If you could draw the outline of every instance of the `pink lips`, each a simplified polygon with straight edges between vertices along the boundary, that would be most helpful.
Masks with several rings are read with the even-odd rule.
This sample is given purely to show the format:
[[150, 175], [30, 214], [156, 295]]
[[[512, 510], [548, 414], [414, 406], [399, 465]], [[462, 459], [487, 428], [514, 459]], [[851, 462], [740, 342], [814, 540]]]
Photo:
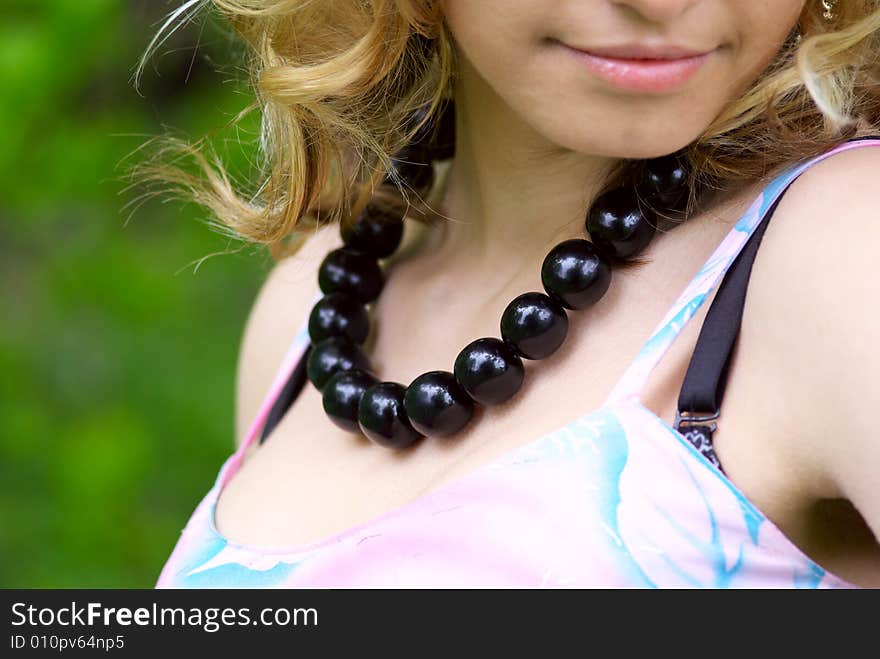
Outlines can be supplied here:
[[651, 48], [640, 46], [623, 46], [611, 48], [595, 49], [588, 51], [561, 44], [598, 77], [619, 87], [635, 91], [648, 92], [662, 92], [672, 90], [683, 85], [694, 76], [707, 60], [711, 52], [700, 52], [678, 48]]

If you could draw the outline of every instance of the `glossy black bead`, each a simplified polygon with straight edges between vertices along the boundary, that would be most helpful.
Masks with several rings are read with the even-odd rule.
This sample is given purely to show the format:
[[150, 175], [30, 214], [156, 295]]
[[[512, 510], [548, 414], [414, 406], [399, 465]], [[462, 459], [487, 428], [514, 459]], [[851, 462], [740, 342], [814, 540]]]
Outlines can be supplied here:
[[371, 302], [378, 298], [384, 284], [384, 276], [375, 258], [371, 256], [342, 247], [334, 250], [327, 254], [319, 269], [318, 278], [320, 289], [327, 295], [337, 292], [346, 293], [361, 303]]
[[358, 407], [364, 392], [378, 381], [375, 377], [366, 371], [359, 369], [336, 372], [327, 382], [322, 393], [322, 402], [324, 410], [334, 424], [349, 432], [361, 434], [358, 419]]
[[531, 360], [544, 359], [556, 351], [564, 342], [568, 329], [568, 319], [563, 306], [543, 293], [530, 292], [520, 295], [510, 302], [502, 315], [500, 326], [502, 339], [521, 356]]
[[404, 404], [406, 412], [412, 426], [423, 435], [434, 437], [446, 437], [454, 434], [466, 425], [473, 415], [473, 402], [456, 380], [452, 373], [445, 371], [432, 371], [423, 374], [414, 379], [406, 389]]
[[611, 280], [611, 269], [606, 259], [589, 240], [571, 239], [558, 244], [548, 253], [542, 265], [541, 276], [543, 285], [548, 295], [566, 309], [585, 309], [599, 300], [609, 288]]
[[455, 361], [454, 372], [457, 381], [472, 399], [484, 405], [499, 404], [511, 398], [520, 388], [524, 379], [524, 367], [520, 358], [513, 349], [499, 339], [491, 338], [481, 338], [470, 343], [460, 352]]
[[422, 436], [411, 424], [406, 414], [404, 404], [405, 386], [394, 382], [379, 382], [366, 389], [361, 398], [358, 408], [359, 427], [365, 436], [375, 443], [388, 448], [403, 449], [415, 443]]
[[368, 336], [370, 327], [368, 314], [364, 306], [352, 297], [344, 293], [332, 293], [321, 298], [315, 305], [310, 314], [308, 324], [309, 335], [312, 343], [316, 344], [327, 338], [335, 336], [342, 337], [356, 344], [362, 344]]
[[370, 370], [370, 361], [358, 346], [340, 337], [330, 337], [312, 346], [306, 365], [306, 371], [309, 379], [317, 389], [322, 391], [325, 385], [334, 374], [340, 371], [345, 371], [357, 368], [368, 371]]
[[[391, 159], [391, 168], [408, 186], [417, 191], [424, 191], [433, 183], [434, 171], [431, 161], [431, 155], [427, 152], [415, 145], [411, 146], [408, 145], [396, 153]], [[384, 180], [385, 183], [394, 183], [393, 177], [389, 173]]]
[[688, 170], [683, 160], [675, 154], [649, 160], [646, 164], [642, 183], [639, 187], [640, 193], [647, 197], [649, 203], [657, 210], [680, 210], [687, 201], [687, 192]]
[[346, 246], [350, 249], [370, 255], [375, 258], [384, 258], [394, 253], [401, 243], [404, 227], [402, 218], [368, 204], [358, 216], [352, 222], [341, 222], [340, 227], [340, 234]]
[[655, 232], [656, 220], [649, 209], [640, 204], [637, 196], [631, 187], [622, 187], [608, 192], [597, 198], [587, 214], [586, 228], [592, 241], [600, 251], [612, 258], [619, 259], [628, 259], [642, 251], [650, 242]]

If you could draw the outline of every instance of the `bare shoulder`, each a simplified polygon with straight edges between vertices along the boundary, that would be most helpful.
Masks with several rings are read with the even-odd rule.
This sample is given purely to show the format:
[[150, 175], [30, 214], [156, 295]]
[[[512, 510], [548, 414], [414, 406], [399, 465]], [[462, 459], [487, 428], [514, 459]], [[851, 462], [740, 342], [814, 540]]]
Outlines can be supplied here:
[[236, 445], [240, 445], [249, 426], [255, 417], [281, 362], [296, 332], [311, 311], [310, 303], [317, 289], [317, 273], [321, 262], [329, 251], [342, 245], [337, 225], [328, 225], [318, 229], [306, 241], [296, 254], [285, 258], [276, 263], [268, 275], [253, 304], [245, 327], [238, 358], [236, 388]]
[[880, 466], [880, 447], [871, 413], [880, 405], [880, 285], [875, 254], [880, 240], [880, 143], [841, 152], [811, 167], [792, 184], [769, 224], [757, 257], [749, 288], [742, 332], [750, 334], [749, 350], [754, 354], [753, 364], [760, 364], [773, 400], [755, 410], [775, 429], [782, 449], [816, 498], [845, 498], [853, 502], [877, 534], [880, 530], [880, 500], [872, 490], [873, 475]]
[[[880, 235], [880, 145], [879, 139], [874, 146], [864, 146], [836, 154], [812, 166], [793, 182], [780, 203], [768, 228], [758, 258], [769, 252], [774, 258], [765, 258], [765, 269], [780, 267], [787, 273], [797, 272], [810, 278], [809, 284], [834, 291], [840, 282], [841, 268], [862, 268], [863, 274], [874, 268], [870, 260], [861, 262], [843, 256], [867, 256], [874, 250], [873, 239]], [[823, 273], [818, 269], [819, 265], [830, 265], [832, 269]], [[813, 266], [804, 259], [818, 259]], [[804, 310], [813, 309], [815, 305], [807, 305]]]

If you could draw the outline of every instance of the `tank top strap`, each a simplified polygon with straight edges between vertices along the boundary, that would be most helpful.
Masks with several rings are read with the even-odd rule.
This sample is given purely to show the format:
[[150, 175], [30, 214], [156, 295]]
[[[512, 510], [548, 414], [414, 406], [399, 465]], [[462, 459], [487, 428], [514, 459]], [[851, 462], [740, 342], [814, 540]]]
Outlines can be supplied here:
[[696, 312], [724, 278], [728, 270], [752, 235], [785, 191], [801, 174], [812, 166], [835, 154], [864, 146], [880, 146], [880, 138], [861, 138], [845, 142], [813, 158], [790, 166], [771, 179], [698, 271], [662, 319], [612, 390], [604, 404], [611, 405], [627, 400], [638, 401], [651, 374], [673, 343]]

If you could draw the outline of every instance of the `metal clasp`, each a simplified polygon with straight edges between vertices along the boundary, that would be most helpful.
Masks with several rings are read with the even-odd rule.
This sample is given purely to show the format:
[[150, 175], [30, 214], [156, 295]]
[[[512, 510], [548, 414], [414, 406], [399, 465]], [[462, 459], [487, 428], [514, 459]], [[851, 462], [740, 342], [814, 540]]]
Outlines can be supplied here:
[[[714, 420], [718, 419], [720, 415], [720, 410], [713, 413], [702, 413], [677, 410], [674, 422], [674, 428], [679, 432], [683, 424], [694, 425], [701, 425]], [[713, 422], [708, 425], [710, 432], [714, 432], [717, 428], [717, 424]]]

